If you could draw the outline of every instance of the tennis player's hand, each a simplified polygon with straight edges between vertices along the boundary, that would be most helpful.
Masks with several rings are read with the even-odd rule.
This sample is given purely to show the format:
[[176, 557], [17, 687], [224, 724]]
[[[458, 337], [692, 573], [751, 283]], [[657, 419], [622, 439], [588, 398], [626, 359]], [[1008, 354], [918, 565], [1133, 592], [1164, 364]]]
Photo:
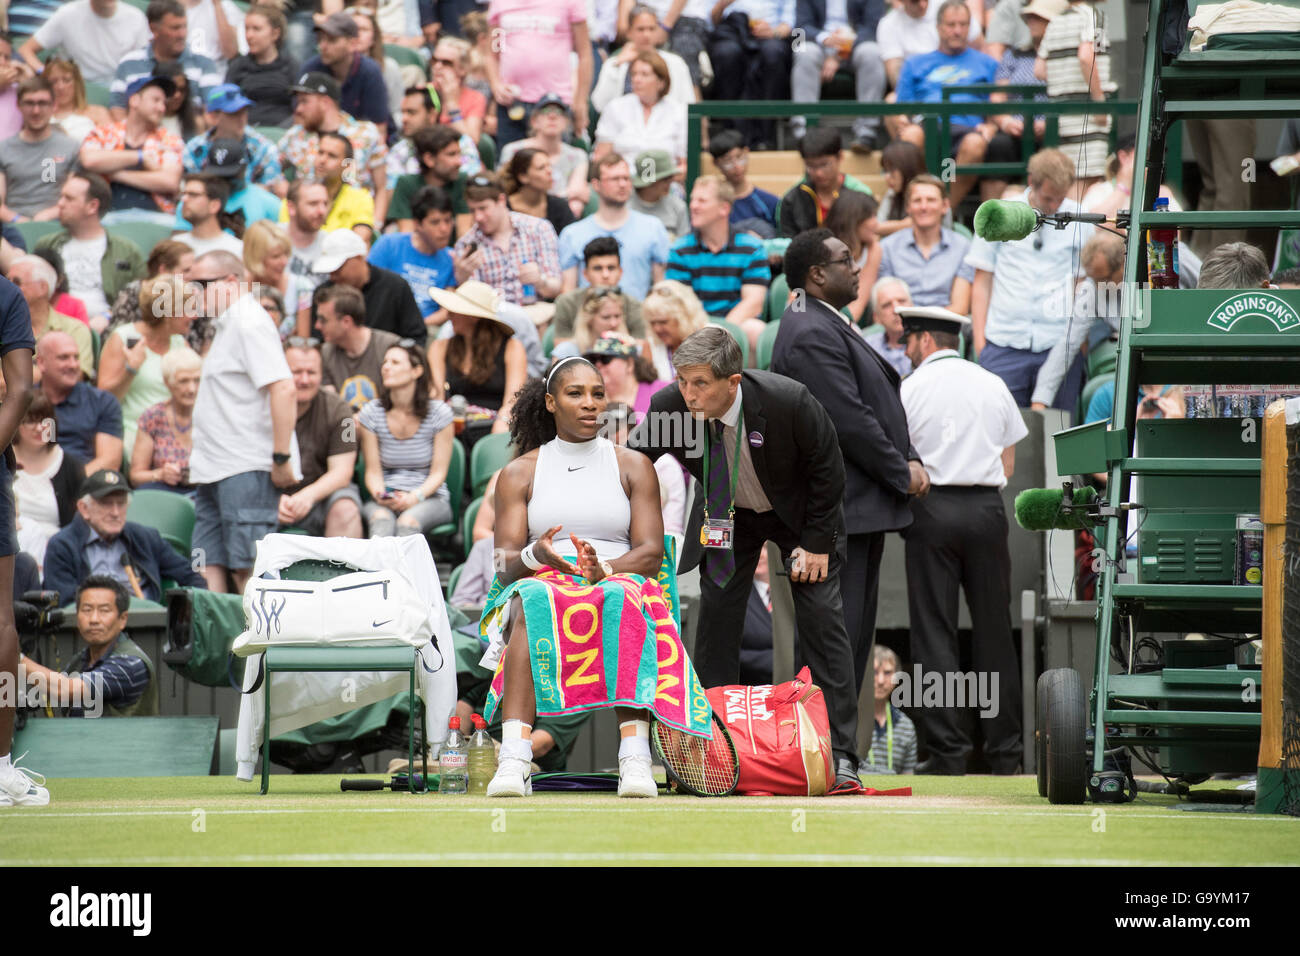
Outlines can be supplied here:
[[576, 566], [561, 557], [555, 552], [552, 540], [555, 534], [562, 530], [562, 526], [554, 526], [539, 537], [533, 548], [533, 555], [539, 561], [564, 573], [578, 576], [582, 573]]
[[571, 533], [570, 538], [576, 548], [576, 556], [575, 560], [580, 574], [594, 584], [603, 579], [604, 575], [594, 546]]
[[801, 548], [795, 548], [791, 554], [791, 567], [790, 580], [795, 583], [818, 583], [825, 580], [828, 574], [829, 555], [806, 552]]

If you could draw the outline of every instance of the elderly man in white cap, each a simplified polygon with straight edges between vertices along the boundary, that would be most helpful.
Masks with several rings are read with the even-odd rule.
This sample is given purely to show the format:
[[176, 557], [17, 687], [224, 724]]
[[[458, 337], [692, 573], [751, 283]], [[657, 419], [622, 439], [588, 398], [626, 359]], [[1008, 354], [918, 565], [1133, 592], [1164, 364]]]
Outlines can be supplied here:
[[464, 441], [467, 447], [489, 430], [502, 433], [507, 430], [515, 396], [529, 375], [527, 355], [511, 324], [498, 316], [500, 293], [483, 282], [471, 279], [454, 290], [430, 288], [429, 293], [437, 304], [448, 311], [449, 319], [444, 327], [451, 330], [450, 337], [437, 339], [428, 350], [434, 397], [451, 399], [458, 418], [462, 416], [460, 397], [469, 413], [465, 418]]
[[427, 341], [427, 332], [423, 318], [410, 287], [397, 273], [367, 263], [368, 247], [364, 239], [348, 228], [326, 234], [320, 255], [312, 267], [315, 273], [329, 276], [330, 281], [349, 286], [360, 291], [364, 299], [370, 328], [394, 333], [401, 338], [410, 338], [422, 347]]

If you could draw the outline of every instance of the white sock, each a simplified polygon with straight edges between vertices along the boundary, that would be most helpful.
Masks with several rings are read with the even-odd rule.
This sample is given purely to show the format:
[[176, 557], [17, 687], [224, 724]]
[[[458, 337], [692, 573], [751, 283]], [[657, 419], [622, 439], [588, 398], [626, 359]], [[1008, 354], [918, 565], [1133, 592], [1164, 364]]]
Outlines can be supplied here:
[[531, 725], [529, 725], [520, 720], [513, 719], [503, 721], [502, 728], [502, 739], [503, 743], [509, 740], [530, 740]]
[[650, 751], [648, 739], [644, 739], [638, 736], [622, 737], [618, 755], [619, 760], [629, 757], [639, 757], [650, 758]]
[[635, 734], [636, 738], [649, 741], [649, 729], [650, 725], [648, 720], [640, 719], [633, 719], [635, 720], [624, 721], [619, 724], [620, 735], [626, 727], [631, 726], [635, 728]]
[[531, 763], [533, 750], [531, 738], [515, 739], [503, 739], [499, 755], [499, 759], [518, 759]]

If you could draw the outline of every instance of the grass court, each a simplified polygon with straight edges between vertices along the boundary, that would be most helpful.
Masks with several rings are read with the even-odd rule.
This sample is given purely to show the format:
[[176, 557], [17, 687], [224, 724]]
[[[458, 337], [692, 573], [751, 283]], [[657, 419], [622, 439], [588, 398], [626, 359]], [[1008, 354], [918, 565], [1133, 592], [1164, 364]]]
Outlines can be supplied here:
[[760, 798], [705, 799], [665, 794], [652, 801], [620, 800], [613, 794], [539, 794], [520, 800], [382, 792], [341, 793], [337, 776], [274, 776], [268, 796], [231, 777], [50, 780], [52, 802], [48, 808], [0, 810], [0, 866], [323, 865], [569, 865], [1134, 866], [1300, 866], [1300, 819], [1240, 812], [1204, 812], [1172, 797], [1143, 794], [1132, 804], [1052, 806], [1037, 795], [1034, 777], [865, 777], [867, 787], [913, 786], [911, 797]]

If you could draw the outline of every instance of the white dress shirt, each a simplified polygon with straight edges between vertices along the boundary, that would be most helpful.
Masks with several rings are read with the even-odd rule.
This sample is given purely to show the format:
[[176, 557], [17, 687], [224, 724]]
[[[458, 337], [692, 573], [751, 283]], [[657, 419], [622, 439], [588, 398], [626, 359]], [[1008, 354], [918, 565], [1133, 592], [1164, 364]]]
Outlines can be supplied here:
[[911, 441], [935, 486], [985, 486], [999, 489], [1007, 485], [1001, 458], [1002, 451], [1027, 436], [1028, 430], [1007, 387], [997, 375], [961, 358], [955, 350], [945, 349], [932, 353], [901, 384], [901, 398], [906, 413]]

